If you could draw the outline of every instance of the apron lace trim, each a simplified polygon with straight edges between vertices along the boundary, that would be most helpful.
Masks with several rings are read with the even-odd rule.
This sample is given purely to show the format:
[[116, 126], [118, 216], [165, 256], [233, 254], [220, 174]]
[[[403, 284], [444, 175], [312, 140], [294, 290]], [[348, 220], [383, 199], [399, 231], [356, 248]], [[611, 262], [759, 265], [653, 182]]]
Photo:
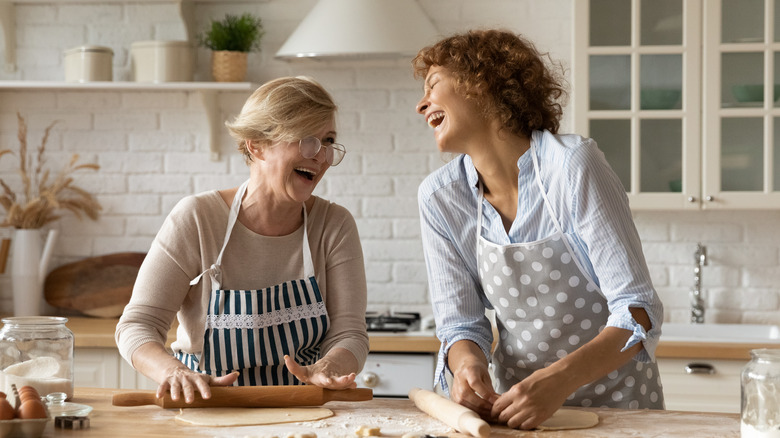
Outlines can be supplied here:
[[318, 318], [327, 314], [324, 301], [315, 303], [287, 308], [260, 314], [230, 314], [208, 315], [206, 323], [208, 329], [255, 329], [268, 327], [305, 319]]

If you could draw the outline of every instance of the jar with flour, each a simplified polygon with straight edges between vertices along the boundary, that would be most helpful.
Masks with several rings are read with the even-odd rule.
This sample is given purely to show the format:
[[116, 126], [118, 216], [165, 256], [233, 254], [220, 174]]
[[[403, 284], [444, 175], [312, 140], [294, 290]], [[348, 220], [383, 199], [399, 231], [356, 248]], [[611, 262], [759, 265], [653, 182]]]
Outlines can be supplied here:
[[751, 360], [743, 369], [741, 375], [741, 438], [780, 438], [780, 349], [757, 349], [751, 351]]
[[17, 388], [27, 385], [34, 387], [42, 396], [59, 392], [65, 393], [69, 400], [73, 395], [73, 373], [74, 339], [73, 333], [66, 327], [67, 318], [38, 316], [36, 317], [11, 317], [2, 319], [3, 326], [0, 330], [0, 389], [7, 394], [13, 394], [11, 385], [15, 383]]

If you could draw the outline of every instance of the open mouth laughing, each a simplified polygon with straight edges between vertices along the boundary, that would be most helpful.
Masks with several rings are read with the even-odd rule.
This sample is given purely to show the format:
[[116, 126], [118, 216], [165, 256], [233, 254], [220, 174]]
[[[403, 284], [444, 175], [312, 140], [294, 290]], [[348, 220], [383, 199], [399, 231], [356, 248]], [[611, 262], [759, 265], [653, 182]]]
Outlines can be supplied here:
[[297, 174], [304, 178], [310, 180], [308, 181], [313, 181], [317, 174], [313, 171], [309, 169], [301, 167], [298, 167], [294, 169]]
[[438, 112], [431, 113], [427, 118], [427, 122], [429, 126], [435, 129], [437, 127], [442, 123], [445, 117], [445, 116], [444, 112], [440, 111], [436, 111]]

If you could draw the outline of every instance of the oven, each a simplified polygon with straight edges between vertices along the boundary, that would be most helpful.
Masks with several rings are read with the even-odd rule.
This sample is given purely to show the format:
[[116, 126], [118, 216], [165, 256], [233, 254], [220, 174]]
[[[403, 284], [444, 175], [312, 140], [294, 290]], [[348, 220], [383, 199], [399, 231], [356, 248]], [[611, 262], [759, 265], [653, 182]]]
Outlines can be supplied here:
[[[385, 352], [370, 352], [362, 372], [358, 375], [356, 380], [358, 387], [372, 388], [375, 397], [407, 397], [410, 389], [416, 387], [424, 389], [433, 390], [433, 379], [437, 356], [435, 352], [402, 351], [399, 347], [399, 351]], [[433, 330], [420, 330], [421, 322], [419, 313], [380, 313], [368, 312], [366, 318], [369, 336], [396, 337], [405, 339], [409, 337], [424, 336], [435, 337]]]

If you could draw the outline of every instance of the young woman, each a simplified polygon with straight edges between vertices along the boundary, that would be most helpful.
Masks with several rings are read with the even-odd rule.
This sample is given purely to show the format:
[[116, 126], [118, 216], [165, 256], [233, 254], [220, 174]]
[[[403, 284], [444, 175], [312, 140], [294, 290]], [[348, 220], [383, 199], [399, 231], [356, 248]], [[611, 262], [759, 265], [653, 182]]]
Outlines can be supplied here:
[[[413, 61], [416, 76], [424, 79], [424, 94], [416, 109], [431, 127], [439, 150], [458, 156], [425, 179], [418, 190], [422, 235], [438, 337], [442, 343], [436, 377], [452, 399], [492, 420], [523, 429], [535, 428], [563, 405], [663, 409], [663, 396], [654, 354], [661, 330], [664, 309], [653, 287], [623, 187], [592, 139], [558, 134], [563, 83], [528, 40], [506, 31], [488, 30], [456, 34], [420, 51]], [[484, 310], [494, 308], [498, 335], [496, 348], [491, 354], [492, 328]], [[451, 387], [445, 378], [445, 370], [452, 373]], [[491, 355], [496, 389], [491, 381]]]

